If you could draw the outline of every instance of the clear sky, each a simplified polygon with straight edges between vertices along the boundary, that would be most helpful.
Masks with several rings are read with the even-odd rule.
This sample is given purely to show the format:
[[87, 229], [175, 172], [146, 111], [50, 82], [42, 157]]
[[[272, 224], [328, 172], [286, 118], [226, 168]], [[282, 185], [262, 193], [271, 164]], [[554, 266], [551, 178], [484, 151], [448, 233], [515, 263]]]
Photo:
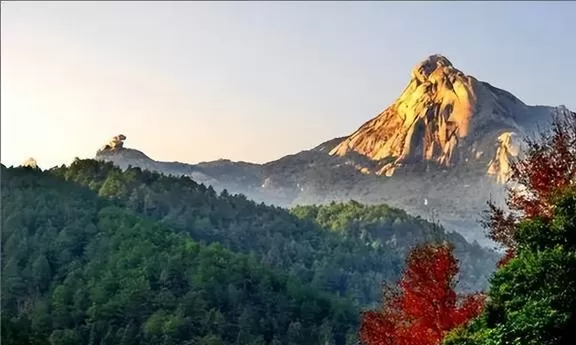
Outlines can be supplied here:
[[1, 2], [1, 159], [4, 164], [19, 164], [31, 155], [45, 168], [71, 161], [75, 156], [88, 158], [112, 136], [123, 132], [128, 138], [125, 146], [138, 148], [158, 160], [194, 162], [223, 158], [259, 162], [267, 161], [314, 146], [326, 140], [348, 134], [389, 105], [404, 89], [412, 67], [430, 54], [442, 53], [464, 72], [509, 91], [528, 104], [563, 105], [576, 110], [576, 2], [213, 2]]

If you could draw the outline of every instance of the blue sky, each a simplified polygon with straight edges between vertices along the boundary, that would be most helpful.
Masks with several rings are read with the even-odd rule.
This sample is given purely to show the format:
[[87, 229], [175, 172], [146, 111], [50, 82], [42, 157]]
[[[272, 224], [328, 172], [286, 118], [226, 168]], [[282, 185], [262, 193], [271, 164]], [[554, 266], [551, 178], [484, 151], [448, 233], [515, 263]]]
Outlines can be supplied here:
[[89, 157], [112, 136], [123, 132], [128, 138], [126, 146], [135, 147], [160, 160], [194, 162], [223, 158], [259, 162], [267, 161], [314, 146], [326, 140], [348, 134], [389, 105], [407, 85], [411, 68], [430, 54], [441, 53], [462, 71], [509, 91], [528, 104], [563, 105], [576, 110], [576, 2], [167, 2], [3, 2], [1, 14], [2, 69], [1, 92], [1, 159], [4, 164], [18, 164], [31, 155], [44, 167], [68, 162], [75, 157]]

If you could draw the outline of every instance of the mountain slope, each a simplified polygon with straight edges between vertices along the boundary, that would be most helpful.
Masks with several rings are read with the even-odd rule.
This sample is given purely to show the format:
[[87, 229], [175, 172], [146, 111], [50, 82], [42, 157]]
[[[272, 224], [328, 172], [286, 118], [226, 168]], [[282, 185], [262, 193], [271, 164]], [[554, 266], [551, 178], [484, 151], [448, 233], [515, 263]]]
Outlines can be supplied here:
[[37, 169], [1, 167], [2, 201], [2, 344], [100, 344], [104, 345], [173, 344], [336, 344], [343, 345], [352, 342], [355, 336], [359, 309], [345, 299], [324, 293], [269, 266], [257, 263], [251, 256], [231, 252], [216, 244], [206, 245], [195, 242], [186, 234], [176, 232], [161, 222], [155, 222], [118, 207], [87, 189]]
[[[324, 291], [348, 296], [363, 306], [378, 301], [381, 281], [395, 279], [399, 274], [403, 257], [413, 245], [425, 239], [436, 240], [447, 240], [455, 244], [461, 260], [467, 264], [463, 267], [461, 288], [465, 290], [476, 290], [484, 287], [497, 259], [497, 255], [469, 244], [459, 234], [448, 234], [421, 219], [414, 218], [400, 211], [380, 206], [377, 219], [378, 225], [387, 235], [377, 241], [368, 242], [355, 236], [347, 236], [318, 225], [314, 219], [300, 219], [283, 209], [257, 204], [240, 195], [230, 195], [224, 192], [218, 196], [213, 189], [196, 183], [188, 178], [168, 177], [134, 168], [123, 171], [112, 165], [90, 160], [79, 160], [67, 168], [54, 169], [53, 173], [67, 180], [88, 186], [99, 194], [140, 215], [163, 223], [178, 231], [189, 234], [195, 240], [208, 243], [218, 243], [233, 251], [253, 255], [263, 264], [271, 266]], [[366, 210], [366, 219], [370, 219], [374, 211]], [[396, 242], [388, 242], [393, 236], [403, 240]]]
[[469, 240], [489, 244], [477, 222], [488, 199], [502, 200], [504, 193], [503, 185], [508, 177], [510, 160], [520, 153], [522, 138], [532, 135], [538, 128], [545, 128], [554, 113], [569, 111], [563, 107], [528, 106], [508, 92], [467, 75], [458, 69], [445, 57], [434, 54], [413, 68], [408, 85], [397, 100], [378, 115], [361, 126], [350, 135], [325, 142], [312, 149], [293, 154], [262, 165], [239, 162], [219, 161], [192, 165], [153, 161], [138, 151], [121, 147], [117, 149], [106, 148], [97, 152], [96, 159], [110, 161], [124, 168], [131, 165], [168, 174], [185, 175], [220, 190], [244, 194], [251, 199], [281, 206], [316, 204], [354, 200], [371, 204], [385, 203], [426, 218], [436, 217], [447, 229], [460, 232]]

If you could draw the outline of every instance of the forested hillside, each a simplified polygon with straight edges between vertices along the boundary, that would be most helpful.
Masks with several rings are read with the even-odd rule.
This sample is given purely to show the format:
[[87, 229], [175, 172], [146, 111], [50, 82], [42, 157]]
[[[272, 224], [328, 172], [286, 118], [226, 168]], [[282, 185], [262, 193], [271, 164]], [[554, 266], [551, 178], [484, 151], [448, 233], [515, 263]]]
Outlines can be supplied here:
[[123, 171], [111, 164], [89, 160], [76, 160], [73, 164], [45, 171], [34, 168], [2, 168], [2, 340], [7, 344], [347, 344], [356, 342], [360, 309], [378, 302], [382, 282], [398, 279], [405, 255], [412, 246], [421, 241], [452, 241], [469, 262], [463, 276], [469, 285], [480, 284], [495, 255], [466, 242], [457, 234], [445, 234], [441, 228], [386, 206], [363, 206], [355, 202], [298, 208], [291, 211], [252, 202], [241, 195], [218, 194], [212, 189], [184, 177], [175, 178], [133, 168]]
[[313, 221], [322, 227], [334, 231], [344, 238], [358, 239], [370, 246], [376, 248], [384, 246], [394, 248], [404, 257], [416, 246], [428, 243], [436, 243], [447, 242], [453, 245], [455, 249], [455, 254], [459, 260], [461, 275], [458, 286], [459, 290], [470, 291], [482, 290], [489, 279], [493, 270], [496, 266], [498, 256], [494, 252], [488, 251], [476, 243], [470, 244], [460, 235], [456, 233], [447, 233], [437, 224], [431, 223], [419, 217], [412, 217], [402, 210], [383, 205], [367, 205], [353, 201], [346, 203], [333, 203], [321, 206], [299, 206], [292, 209], [292, 213], [301, 218]]
[[29, 168], [2, 168], [2, 344], [234, 344], [345, 344], [347, 337], [353, 340], [357, 325], [358, 310], [346, 300], [324, 294], [271, 268], [263, 266], [252, 256], [234, 253], [217, 244], [205, 245], [193, 241], [187, 234], [175, 231], [160, 223], [155, 223], [113, 205], [93, 192], [45, 172]]
[[[396, 279], [399, 275], [405, 254], [417, 241], [447, 240], [455, 244], [459, 258], [463, 260], [462, 287], [469, 290], [483, 289], [495, 265], [497, 256], [476, 245], [470, 245], [458, 234], [445, 234], [442, 229], [420, 219], [411, 217], [404, 212], [383, 206], [359, 207], [357, 203], [325, 209], [341, 215], [341, 219], [355, 219], [355, 221], [340, 225], [348, 230], [342, 231], [314, 217], [305, 217], [296, 209], [292, 214], [283, 209], [255, 203], [246, 199], [243, 195], [230, 195], [225, 191], [219, 195], [210, 187], [198, 184], [186, 177], [170, 177], [134, 168], [123, 171], [109, 163], [104, 163], [91, 160], [77, 160], [71, 166], [54, 169], [53, 173], [66, 179], [89, 187], [101, 196], [114, 200], [117, 205], [191, 235], [194, 240], [210, 243], [219, 243], [234, 251], [254, 255], [261, 263], [278, 269], [321, 290], [351, 297], [362, 305], [378, 302], [382, 282]], [[352, 235], [357, 226], [374, 234], [372, 238]]]

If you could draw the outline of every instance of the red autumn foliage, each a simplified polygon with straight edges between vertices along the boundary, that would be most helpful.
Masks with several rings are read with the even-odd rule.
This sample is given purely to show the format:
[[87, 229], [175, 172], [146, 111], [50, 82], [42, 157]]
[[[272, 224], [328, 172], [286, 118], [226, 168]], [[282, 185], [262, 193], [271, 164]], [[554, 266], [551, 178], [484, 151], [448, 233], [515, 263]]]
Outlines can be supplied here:
[[433, 345], [440, 344], [447, 332], [465, 323], [478, 315], [482, 310], [484, 303], [484, 295], [476, 294], [465, 296], [458, 296], [454, 290], [456, 282], [455, 277], [458, 272], [458, 264], [453, 254], [453, 246], [443, 245], [429, 245], [415, 248], [407, 258], [407, 264], [402, 277], [396, 286], [385, 286], [384, 301], [379, 311], [368, 311], [363, 314], [360, 335], [362, 342], [367, 345]]
[[567, 110], [556, 115], [552, 123], [551, 129], [542, 133], [536, 140], [526, 140], [527, 150], [524, 158], [512, 163], [512, 169], [509, 182], [522, 188], [507, 188], [506, 204], [511, 212], [507, 212], [496, 206], [493, 202], [489, 202], [488, 216], [483, 223], [489, 231], [489, 237], [496, 242], [504, 246], [507, 250], [506, 256], [501, 260], [500, 264], [506, 264], [514, 255], [516, 245], [514, 236], [517, 223], [524, 219], [532, 219], [536, 217], [547, 219], [551, 217], [553, 208], [553, 201], [558, 192], [574, 186], [576, 174], [576, 114]]
[[499, 268], [507, 264], [511, 260], [515, 257], [516, 253], [515, 249], [509, 248], [508, 248], [505, 253], [503, 257], [497, 262], [497, 268]]

